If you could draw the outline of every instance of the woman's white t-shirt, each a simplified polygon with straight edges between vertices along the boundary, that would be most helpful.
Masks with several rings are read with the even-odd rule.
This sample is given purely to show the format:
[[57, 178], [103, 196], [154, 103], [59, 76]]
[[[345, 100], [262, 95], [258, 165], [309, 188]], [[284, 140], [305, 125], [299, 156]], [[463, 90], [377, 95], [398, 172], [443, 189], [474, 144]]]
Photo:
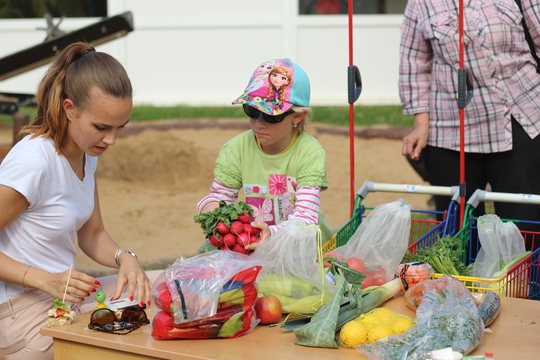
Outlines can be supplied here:
[[[77, 253], [75, 243], [78, 231], [90, 217], [94, 208], [95, 174], [97, 158], [85, 154], [85, 176], [83, 182], [76, 176], [67, 159], [56, 151], [52, 140], [39, 137], [26, 136], [13, 147], [0, 165], [0, 184], [14, 189], [23, 195], [29, 203], [29, 207], [0, 232], [0, 251], [15, 260], [49, 272], [57, 273], [65, 271], [71, 267]], [[0, 282], [0, 304], [26, 290], [23, 286]]]

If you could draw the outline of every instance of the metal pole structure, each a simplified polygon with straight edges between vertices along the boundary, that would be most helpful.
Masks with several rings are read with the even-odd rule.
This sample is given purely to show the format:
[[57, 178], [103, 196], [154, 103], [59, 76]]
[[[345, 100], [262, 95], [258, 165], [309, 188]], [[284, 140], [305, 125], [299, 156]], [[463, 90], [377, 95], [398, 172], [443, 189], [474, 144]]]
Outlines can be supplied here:
[[460, 181], [459, 185], [460, 205], [460, 227], [462, 226], [464, 218], [464, 213], [466, 198], [465, 161], [464, 140], [465, 108], [472, 98], [473, 91], [472, 86], [472, 79], [469, 70], [464, 65], [464, 54], [463, 35], [464, 21], [463, 0], [459, 0], [459, 47], [460, 67], [458, 70], [458, 104], [460, 119]]
[[350, 148], [350, 217], [352, 217], [354, 210], [355, 195], [354, 180], [354, 102], [359, 98], [362, 88], [361, 76], [358, 68], [353, 63], [353, 28], [352, 24], [353, 16], [353, 0], [348, 0], [348, 22], [349, 44], [349, 55], [348, 78], [348, 92], [349, 114], [349, 126]]

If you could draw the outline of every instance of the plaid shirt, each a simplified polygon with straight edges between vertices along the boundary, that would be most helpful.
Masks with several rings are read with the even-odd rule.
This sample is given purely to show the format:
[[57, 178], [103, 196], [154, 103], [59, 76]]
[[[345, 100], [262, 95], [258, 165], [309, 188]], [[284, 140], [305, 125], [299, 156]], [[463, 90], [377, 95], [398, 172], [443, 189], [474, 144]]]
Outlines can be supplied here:
[[[465, 152], [488, 153], [506, 151], [512, 149], [511, 115], [519, 122], [532, 139], [540, 133], [540, 75], [536, 73], [536, 65], [526, 41], [521, 23], [522, 15], [514, 0], [464, 0], [464, 53], [465, 65], [472, 73], [474, 91], [472, 100], [465, 108]], [[401, 38], [399, 87], [404, 114], [430, 113], [428, 145], [455, 150], [459, 150], [459, 109], [457, 103], [457, 71], [459, 67], [459, 19], [458, 0], [409, 0], [404, 15]], [[538, 54], [540, 50], [540, 4], [538, 0], [522, 0], [525, 19]]]

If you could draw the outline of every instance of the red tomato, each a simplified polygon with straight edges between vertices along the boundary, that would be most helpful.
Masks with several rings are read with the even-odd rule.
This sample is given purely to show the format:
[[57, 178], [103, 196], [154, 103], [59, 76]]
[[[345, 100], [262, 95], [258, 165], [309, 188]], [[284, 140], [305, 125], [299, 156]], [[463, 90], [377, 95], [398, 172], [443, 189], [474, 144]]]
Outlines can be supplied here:
[[366, 273], [366, 268], [364, 262], [360, 259], [356, 257], [350, 256], [346, 261], [349, 267], [354, 270], [364, 273]]
[[381, 286], [387, 283], [386, 278], [384, 277], [379, 277], [381, 276], [372, 278], [373, 285], [376, 286]]
[[362, 281], [361, 285], [361, 289], [364, 289], [369, 287], [374, 286], [373, 279], [368, 277], [367, 277]]
[[[326, 257], [335, 257], [337, 260], [342, 261], [344, 261], [343, 260], [342, 256], [339, 253], [332, 251], [329, 252], [323, 255], [323, 259]], [[330, 263], [329, 262], [325, 262], [324, 265], [324, 267], [330, 267]]]

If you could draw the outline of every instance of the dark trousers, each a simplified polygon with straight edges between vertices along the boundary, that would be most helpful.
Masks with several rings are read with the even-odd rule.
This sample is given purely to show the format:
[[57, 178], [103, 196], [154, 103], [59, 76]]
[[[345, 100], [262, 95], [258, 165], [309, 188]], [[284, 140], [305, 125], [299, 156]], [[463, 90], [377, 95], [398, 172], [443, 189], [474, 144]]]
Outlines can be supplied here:
[[[465, 153], [465, 167], [466, 201], [470, 198], [476, 189], [485, 189], [489, 182], [492, 191], [525, 194], [533, 194], [540, 195], [540, 135], [532, 140], [518, 123], [512, 118], [513, 149], [510, 151], [486, 154], [470, 153]], [[449, 186], [455, 186], [459, 184], [460, 176], [460, 152], [428, 146], [422, 154], [428, 171], [429, 180], [432, 185]], [[505, 203], [500, 202], [494, 204], [496, 214], [503, 219], [511, 219], [540, 221], [540, 205]], [[443, 211], [448, 208], [450, 197], [435, 196], [435, 202], [437, 211]], [[536, 224], [517, 223], [518, 227], [522, 230], [540, 231], [540, 226]], [[482, 201], [474, 212], [475, 217], [485, 214], [484, 204]], [[535, 241], [536, 248], [540, 243], [540, 234]]]

